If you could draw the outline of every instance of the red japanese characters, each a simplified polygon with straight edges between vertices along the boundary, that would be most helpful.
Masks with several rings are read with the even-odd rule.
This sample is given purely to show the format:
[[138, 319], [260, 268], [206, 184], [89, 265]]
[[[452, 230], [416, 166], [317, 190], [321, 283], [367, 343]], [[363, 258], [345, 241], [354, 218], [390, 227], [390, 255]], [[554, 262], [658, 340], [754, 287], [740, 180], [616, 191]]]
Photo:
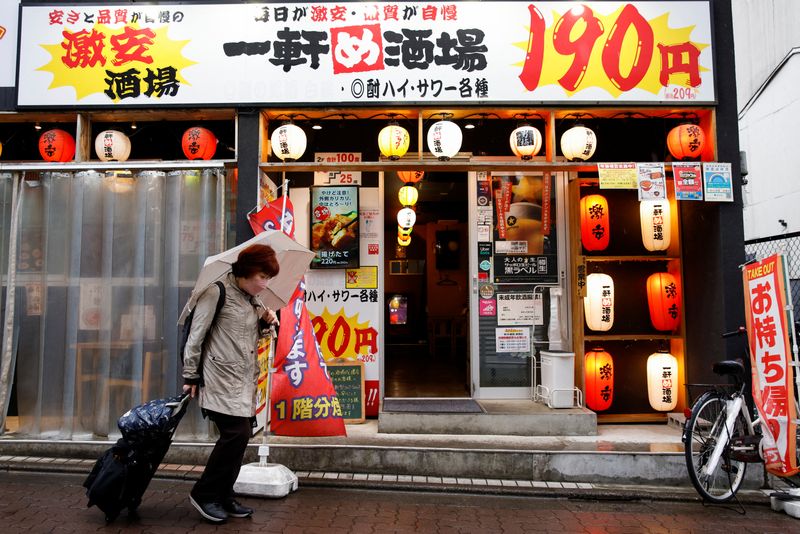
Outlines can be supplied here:
[[200, 127], [192, 127], [185, 131], [182, 138], [182, 147], [184, 154], [188, 159], [193, 160], [198, 159], [209, 160], [215, 155], [218, 140], [210, 130]]
[[71, 161], [75, 155], [75, 139], [66, 131], [58, 129], [45, 131], [40, 137], [39, 142], [39, 152], [44, 160], [50, 162], [64, 162]]

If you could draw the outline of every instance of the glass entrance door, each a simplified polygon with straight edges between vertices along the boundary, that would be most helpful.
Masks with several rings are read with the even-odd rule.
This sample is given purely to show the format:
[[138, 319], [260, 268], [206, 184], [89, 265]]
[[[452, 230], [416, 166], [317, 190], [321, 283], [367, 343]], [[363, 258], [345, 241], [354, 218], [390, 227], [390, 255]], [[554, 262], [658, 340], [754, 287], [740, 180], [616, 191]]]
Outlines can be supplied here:
[[571, 328], [567, 279], [566, 221], [564, 205], [566, 178], [564, 173], [536, 172], [470, 172], [468, 176], [470, 296], [471, 385], [475, 399], [532, 398], [532, 387], [538, 382], [536, 365], [541, 350], [556, 349], [568, 350], [571, 345]]

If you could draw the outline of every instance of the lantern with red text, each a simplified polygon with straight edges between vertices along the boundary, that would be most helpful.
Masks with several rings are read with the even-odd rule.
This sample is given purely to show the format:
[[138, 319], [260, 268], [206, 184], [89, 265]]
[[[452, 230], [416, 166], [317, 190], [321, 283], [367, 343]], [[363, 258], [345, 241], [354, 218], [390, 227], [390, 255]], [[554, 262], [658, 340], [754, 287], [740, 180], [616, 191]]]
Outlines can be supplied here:
[[408, 184], [413, 184], [419, 182], [424, 176], [424, 171], [398, 171], [398, 177], [403, 183]]
[[182, 137], [182, 146], [183, 152], [187, 159], [194, 160], [196, 159], [209, 160], [214, 156], [217, 146], [217, 140], [214, 134], [210, 130], [200, 127], [192, 127], [185, 131]]
[[45, 131], [40, 137], [39, 142], [39, 150], [42, 157], [45, 161], [54, 162], [64, 162], [71, 161], [75, 154], [75, 141], [71, 134], [63, 130], [57, 129]]
[[101, 161], [118, 161], [123, 162], [127, 160], [130, 155], [131, 149], [131, 143], [129, 138], [123, 132], [112, 130], [107, 130], [99, 133], [95, 140], [95, 150], [98, 157]]
[[705, 142], [705, 136], [701, 127], [695, 124], [687, 123], [673, 128], [669, 133], [667, 137], [667, 146], [669, 151], [674, 158], [678, 160], [697, 160], [702, 154]]
[[606, 249], [608, 247], [610, 238], [610, 228], [608, 202], [602, 195], [592, 194], [581, 198], [580, 203], [581, 241], [584, 247], [588, 251], [597, 251]]
[[647, 280], [647, 297], [651, 323], [659, 331], [673, 331], [677, 329], [680, 323], [681, 296], [676, 279], [672, 274], [665, 272], [651, 274]]
[[647, 362], [647, 373], [648, 395], [649, 403], [654, 410], [664, 412], [673, 410], [677, 404], [677, 390], [678, 368], [677, 359], [671, 354], [665, 351], [659, 351], [650, 355]]
[[670, 205], [669, 201], [665, 200], [645, 200], [640, 202], [640, 219], [642, 238], [643, 244], [648, 251], [662, 251], [668, 249], [671, 241], [671, 228]]
[[594, 411], [603, 411], [608, 409], [611, 405], [613, 400], [614, 382], [614, 365], [613, 360], [610, 354], [601, 348], [595, 348], [591, 351], [586, 353], [584, 366], [585, 388], [586, 403], [589, 408]]
[[586, 295], [584, 298], [584, 308], [586, 324], [590, 330], [599, 331], [609, 331], [613, 325], [614, 317], [614, 284], [613, 280], [609, 275], [601, 273], [592, 273], [587, 276], [586, 281]]

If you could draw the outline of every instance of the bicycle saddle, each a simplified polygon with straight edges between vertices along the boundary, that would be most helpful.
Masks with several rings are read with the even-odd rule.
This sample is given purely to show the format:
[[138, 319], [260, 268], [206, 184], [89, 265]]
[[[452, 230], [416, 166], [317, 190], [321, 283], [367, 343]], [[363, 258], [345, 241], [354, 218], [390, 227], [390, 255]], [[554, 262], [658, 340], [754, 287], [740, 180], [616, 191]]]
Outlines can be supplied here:
[[717, 361], [713, 365], [713, 372], [721, 376], [730, 375], [741, 378], [744, 378], [745, 370], [743, 365], [740, 361], [732, 360]]

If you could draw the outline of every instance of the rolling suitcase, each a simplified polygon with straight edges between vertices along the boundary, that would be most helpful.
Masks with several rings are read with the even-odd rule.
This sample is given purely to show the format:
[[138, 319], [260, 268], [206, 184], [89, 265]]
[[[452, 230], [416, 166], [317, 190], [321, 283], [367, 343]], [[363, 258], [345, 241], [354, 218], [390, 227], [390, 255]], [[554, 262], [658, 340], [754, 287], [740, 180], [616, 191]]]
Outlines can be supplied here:
[[188, 406], [189, 395], [184, 394], [174, 397], [155, 400], [136, 407], [125, 413], [117, 422], [122, 435], [115, 445], [105, 452], [96, 463], [83, 485], [87, 489], [88, 507], [95, 505], [103, 511], [107, 522], [114, 521], [124, 508], [128, 508], [129, 513], [135, 513], [152, 478], [168, 450], [176, 429]]

